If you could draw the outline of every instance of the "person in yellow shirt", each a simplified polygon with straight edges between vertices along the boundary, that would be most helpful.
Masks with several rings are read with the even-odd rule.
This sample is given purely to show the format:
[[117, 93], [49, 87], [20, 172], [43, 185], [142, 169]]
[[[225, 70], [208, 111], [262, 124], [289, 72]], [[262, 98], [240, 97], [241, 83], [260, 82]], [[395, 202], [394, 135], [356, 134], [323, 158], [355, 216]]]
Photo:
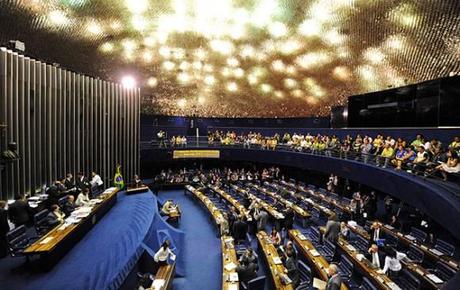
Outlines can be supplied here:
[[382, 151], [380, 155], [377, 156], [377, 166], [380, 166], [382, 157], [384, 160], [384, 165], [381, 167], [386, 168], [389, 162], [389, 161], [393, 158], [394, 152], [393, 146], [392, 148], [390, 144], [385, 144]]

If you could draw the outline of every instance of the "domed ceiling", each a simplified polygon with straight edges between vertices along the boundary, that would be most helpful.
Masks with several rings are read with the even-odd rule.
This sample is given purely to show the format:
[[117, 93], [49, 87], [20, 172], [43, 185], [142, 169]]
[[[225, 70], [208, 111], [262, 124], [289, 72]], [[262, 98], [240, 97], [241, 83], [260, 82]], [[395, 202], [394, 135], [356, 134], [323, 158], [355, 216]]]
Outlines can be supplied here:
[[452, 0], [208, 0], [0, 0], [0, 39], [2, 43], [16, 38], [26, 44], [26, 54], [87, 74], [117, 81], [128, 75], [133, 76], [144, 95], [142, 109], [144, 113], [155, 114], [212, 116], [291, 117], [329, 114], [331, 106], [344, 105], [348, 96], [456, 74], [460, 72], [460, 1]]

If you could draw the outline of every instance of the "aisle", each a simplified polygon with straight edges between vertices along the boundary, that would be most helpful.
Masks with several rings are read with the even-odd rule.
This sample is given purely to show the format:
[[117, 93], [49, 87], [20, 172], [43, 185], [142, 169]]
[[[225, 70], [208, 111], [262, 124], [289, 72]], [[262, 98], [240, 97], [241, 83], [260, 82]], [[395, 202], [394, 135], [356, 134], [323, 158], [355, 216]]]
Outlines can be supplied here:
[[216, 230], [214, 226], [210, 221], [210, 214], [189, 196], [185, 196], [183, 190], [171, 190], [169, 191], [159, 191], [159, 197], [161, 201], [169, 198], [180, 204], [182, 211], [182, 217], [179, 223], [179, 229], [185, 232], [185, 259], [186, 277], [180, 278], [175, 278], [173, 285], [175, 290], [214, 289], [220, 289], [222, 272], [221, 261], [221, 247], [220, 240], [216, 236]]

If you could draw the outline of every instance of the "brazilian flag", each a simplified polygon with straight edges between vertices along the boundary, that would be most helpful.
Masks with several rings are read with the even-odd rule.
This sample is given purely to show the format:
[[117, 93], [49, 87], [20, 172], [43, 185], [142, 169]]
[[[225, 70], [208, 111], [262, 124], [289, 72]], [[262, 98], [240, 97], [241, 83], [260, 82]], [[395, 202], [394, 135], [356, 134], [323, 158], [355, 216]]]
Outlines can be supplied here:
[[121, 174], [121, 165], [117, 165], [116, 172], [114, 178], [114, 186], [116, 186], [120, 190], [124, 188], [124, 183], [123, 176]]

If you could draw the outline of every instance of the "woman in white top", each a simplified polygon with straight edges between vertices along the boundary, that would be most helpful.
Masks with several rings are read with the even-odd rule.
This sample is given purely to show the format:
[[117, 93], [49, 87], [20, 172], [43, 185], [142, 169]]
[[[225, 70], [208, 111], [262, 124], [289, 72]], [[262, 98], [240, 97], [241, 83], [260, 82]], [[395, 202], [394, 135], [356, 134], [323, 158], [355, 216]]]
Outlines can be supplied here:
[[400, 270], [401, 270], [402, 266], [400, 261], [408, 257], [407, 256], [407, 255], [403, 253], [398, 252], [394, 249], [390, 249], [385, 258], [385, 262], [383, 270], [383, 273], [388, 274], [389, 277], [393, 278], [398, 276]]
[[89, 191], [88, 189], [84, 189], [78, 196], [76, 201], [75, 204], [78, 207], [88, 205], [90, 202], [89, 195]]
[[155, 253], [154, 257], [154, 261], [158, 263], [161, 266], [167, 265], [168, 258], [171, 256], [171, 257], [174, 261], [175, 257], [174, 253], [169, 249], [169, 241], [167, 240], [165, 241], [164, 241], [159, 250]]

